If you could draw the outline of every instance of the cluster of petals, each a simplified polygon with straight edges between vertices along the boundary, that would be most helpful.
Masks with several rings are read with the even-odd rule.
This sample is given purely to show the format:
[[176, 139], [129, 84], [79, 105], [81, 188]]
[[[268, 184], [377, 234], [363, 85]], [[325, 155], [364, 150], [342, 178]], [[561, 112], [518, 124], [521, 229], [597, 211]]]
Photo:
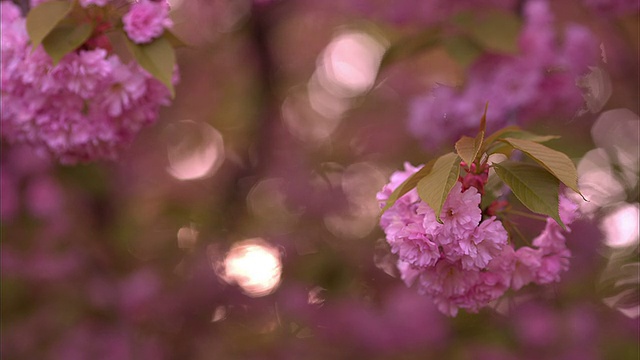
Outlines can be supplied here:
[[411, 103], [408, 120], [408, 126], [413, 134], [422, 141], [425, 147], [434, 149], [442, 144], [454, 141], [461, 135], [475, 131], [477, 124], [477, 114], [482, 112], [487, 102], [490, 104], [487, 115], [489, 127], [495, 129], [514, 123], [521, 123], [544, 116], [576, 116], [584, 106], [582, 89], [576, 86], [576, 79], [589, 72], [589, 66], [597, 64], [599, 55], [598, 42], [592, 33], [585, 27], [574, 24], [567, 25], [561, 42], [556, 38], [555, 21], [548, 2], [544, 0], [532, 0], [526, 2], [524, 10], [524, 22], [518, 41], [520, 52], [515, 56], [492, 54], [484, 54], [469, 67], [465, 88], [456, 88], [439, 84], [428, 93], [417, 97]]
[[137, 43], [147, 43], [160, 36], [164, 32], [165, 28], [169, 28], [173, 25], [172, 20], [168, 17], [169, 11], [169, 5], [164, 1], [140, 0], [132, 5], [128, 12], [122, 18], [125, 32], [130, 39]]
[[62, 163], [70, 164], [100, 159], [115, 159], [118, 153], [124, 146], [128, 145], [143, 127], [155, 122], [161, 105], [168, 105], [170, 96], [168, 89], [134, 62], [124, 64], [116, 54], [109, 54], [104, 48], [82, 49], [68, 54], [55, 66], [41, 45], [32, 51], [24, 20], [16, 6], [10, 2], [1, 2], [1, 79], [0, 86], [2, 93], [1, 110], [2, 137], [9, 142], [27, 144], [40, 153], [51, 155]]
[[[434, 211], [420, 199], [415, 188], [403, 196], [382, 215], [380, 222], [392, 253], [399, 255], [397, 266], [404, 282], [409, 286], [416, 284], [418, 291], [432, 298], [440, 311], [450, 316], [455, 316], [460, 308], [474, 312], [500, 298], [509, 288], [518, 289], [529, 283], [545, 284], [558, 281], [561, 272], [567, 270], [570, 253], [566, 247], [562, 229], [554, 220], [548, 219], [544, 230], [533, 242], [534, 247], [522, 247], [515, 250], [501, 221], [492, 216], [484, 219], [480, 208], [481, 196], [474, 186], [464, 190], [459, 181], [452, 189], [444, 204], [440, 216], [442, 223], [437, 221]], [[400, 184], [420, 168], [405, 163], [405, 170], [393, 173], [391, 180], [376, 196], [382, 207], [390, 195]], [[564, 197], [560, 199], [560, 211], [562, 219], [567, 225], [574, 220], [577, 206]]]

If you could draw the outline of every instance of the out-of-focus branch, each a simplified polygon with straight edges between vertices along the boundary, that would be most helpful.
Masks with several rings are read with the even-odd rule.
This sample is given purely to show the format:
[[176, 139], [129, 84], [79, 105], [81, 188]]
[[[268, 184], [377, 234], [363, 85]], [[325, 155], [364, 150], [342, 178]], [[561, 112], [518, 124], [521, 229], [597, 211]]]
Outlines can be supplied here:
[[270, 35], [275, 19], [282, 14], [284, 1], [274, 3], [265, 3], [253, 2], [250, 16], [244, 28], [246, 32], [254, 54], [253, 64], [256, 68], [257, 80], [257, 100], [251, 105], [256, 107], [255, 116], [247, 133], [250, 145], [241, 155], [245, 167], [237, 168], [236, 173], [228, 180], [227, 189], [223, 190], [224, 196], [220, 203], [221, 207], [219, 223], [223, 231], [233, 231], [240, 227], [248, 212], [246, 198], [250, 190], [270, 166], [270, 162], [273, 160], [275, 139], [279, 131], [279, 105], [276, 90], [276, 69], [270, 46]]

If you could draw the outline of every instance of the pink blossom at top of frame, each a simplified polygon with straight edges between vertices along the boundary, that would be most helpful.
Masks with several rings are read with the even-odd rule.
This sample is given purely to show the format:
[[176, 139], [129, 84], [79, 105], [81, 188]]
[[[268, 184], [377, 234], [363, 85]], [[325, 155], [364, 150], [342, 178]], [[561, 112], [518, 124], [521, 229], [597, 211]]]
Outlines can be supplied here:
[[129, 10], [123, 17], [124, 29], [128, 37], [135, 42], [140, 44], [147, 43], [161, 35], [166, 28], [172, 27], [173, 23], [168, 16], [169, 11], [168, 4], [162, 1], [156, 2], [148, 0], [142, 0], [133, 4]]
[[565, 28], [563, 41], [557, 41], [554, 16], [547, 0], [532, 0], [526, 2], [524, 10], [524, 22], [518, 41], [520, 54], [513, 56], [485, 53], [469, 67], [464, 88], [436, 85], [429, 94], [416, 97], [410, 104], [407, 126], [413, 135], [420, 140], [425, 148], [433, 150], [446, 143], [455, 141], [461, 135], [471, 135], [475, 130], [486, 103], [490, 103], [487, 115], [489, 132], [509, 124], [520, 124], [544, 116], [576, 116], [584, 105], [582, 91], [576, 84], [576, 79], [589, 71], [588, 66], [597, 64], [599, 60], [598, 39], [585, 27], [569, 23]]
[[[2, 59], [0, 66], [2, 96], [1, 101], [2, 138], [11, 144], [28, 144], [36, 153], [53, 155], [60, 163], [70, 164], [101, 159], [115, 159], [119, 151], [131, 142], [140, 130], [157, 119], [159, 107], [169, 103], [169, 90], [134, 62], [123, 64], [118, 57], [99, 47], [91, 50], [82, 50], [66, 54], [55, 67], [43, 47], [30, 50], [24, 19], [19, 14], [16, 6], [9, 2], [2, 2], [2, 29], [1, 33]], [[178, 80], [176, 71], [174, 75], [174, 84]]]

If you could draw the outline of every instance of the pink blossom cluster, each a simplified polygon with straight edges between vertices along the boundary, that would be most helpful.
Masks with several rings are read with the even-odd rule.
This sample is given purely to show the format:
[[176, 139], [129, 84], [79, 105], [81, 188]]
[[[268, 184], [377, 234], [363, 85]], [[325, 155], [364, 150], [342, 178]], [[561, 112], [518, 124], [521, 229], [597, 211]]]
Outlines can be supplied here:
[[168, 17], [169, 9], [168, 3], [163, 1], [142, 0], [133, 4], [127, 13], [122, 18], [125, 31], [130, 39], [137, 43], [147, 43], [160, 36], [164, 32], [165, 28], [170, 28], [173, 24], [172, 20]]
[[[419, 292], [432, 298], [440, 311], [450, 316], [455, 316], [460, 308], [474, 312], [498, 299], [510, 288], [516, 290], [529, 283], [545, 284], [558, 281], [560, 273], [567, 270], [570, 253], [566, 247], [562, 229], [553, 219], [548, 219], [544, 230], [533, 242], [534, 247], [523, 246], [515, 250], [501, 221], [494, 216], [484, 218], [480, 207], [481, 195], [473, 185], [464, 190], [462, 182], [457, 182], [445, 202], [440, 215], [442, 223], [437, 222], [434, 211], [420, 199], [415, 188], [404, 195], [382, 215], [380, 222], [393, 253], [398, 255], [397, 266], [405, 283], [409, 286], [415, 283]], [[405, 180], [420, 169], [406, 163], [405, 170], [393, 173], [389, 183], [376, 195], [382, 208], [393, 191]], [[575, 219], [577, 206], [562, 196], [560, 202], [560, 215], [567, 225]]]
[[55, 66], [41, 45], [32, 52], [24, 20], [16, 6], [10, 2], [1, 2], [1, 9], [1, 108], [2, 137], [12, 143], [27, 143], [40, 153], [49, 153], [62, 163], [69, 164], [99, 159], [114, 159], [120, 149], [129, 144], [143, 127], [156, 121], [160, 105], [169, 105], [170, 93], [166, 87], [135, 63], [123, 63], [117, 55], [108, 53], [104, 48], [86, 46], [68, 54]]
[[520, 52], [517, 56], [490, 54], [483, 55], [469, 67], [465, 87], [460, 89], [442, 85], [436, 87], [429, 93], [418, 97], [411, 102], [408, 127], [417, 138], [421, 139], [425, 147], [433, 149], [444, 143], [453, 141], [463, 134], [475, 131], [477, 124], [477, 114], [482, 112], [488, 101], [488, 127], [496, 129], [505, 125], [519, 123], [544, 116], [575, 116], [584, 105], [581, 89], [576, 86], [576, 79], [589, 71], [588, 66], [598, 62], [598, 42], [587, 28], [575, 24], [567, 26], [561, 42], [556, 37], [554, 18], [547, 1], [541, 0], [526, 1], [524, 12], [525, 21], [518, 40]]

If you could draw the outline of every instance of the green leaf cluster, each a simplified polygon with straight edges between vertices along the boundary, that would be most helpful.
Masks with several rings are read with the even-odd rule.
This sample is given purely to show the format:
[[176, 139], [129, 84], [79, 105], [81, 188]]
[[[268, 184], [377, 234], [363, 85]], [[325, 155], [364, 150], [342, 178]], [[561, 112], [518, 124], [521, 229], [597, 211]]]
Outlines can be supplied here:
[[[499, 130], [485, 138], [486, 126], [486, 107], [478, 133], [475, 137], [464, 136], [455, 143], [455, 152], [450, 152], [432, 160], [405, 181], [392, 193], [382, 211], [389, 209], [402, 196], [416, 187], [420, 198], [434, 210], [438, 221], [444, 203], [460, 175], [461, 168], [471, 172], [471, 164], [475, 164], [475, 169], [484, 169], [488, 166], [493, 168], [498, 178], [507, 185], [518, 200], [532, 212], [550, 217], [564, 227], [559, 215], [559, 189], [561, 183], [581, 195], [577, 183], [577, 171], [571, 159], [565, 154], [541, 144], [558, 137], [537, 135], [513, 126]], [[517, 149], [533, 162], [509, 160], [498, 163], [487, 164], [488, 155], [499, 153], [510, 155]]]
[[89, 39], [95, 28], [95, 24], [91, 22], [85, 22], [79, 23], [75, 22], [72, 15], [79, 6], [75, 2], [63, 1], [51, 1], [45, 2], [30, 10], [26, 18], [26, 25], [27, 31], [32, 43], [32, 51], [42, 44], [45, 50], [53, 60], [54, 67], [67, 54], [77, 49]]
[[[26, 28], [32, 44], [32, 51], [42, 45], [47, 54], [52, 58], [53, 66], [57, 65], [64, 56], [78, 49], [83, 45], [93, 36], [99, 21], [88, 10], [83, 8], [75, 1], [54, 0], [43, 3], [31, 9], [26, 18]], [[168, 88], [173, 98], [175, 94], [172, 82], [172, 78], [176, 62], [176, 57], [174, 48], [186, 45], [172, 33], [167, 30], [159, 37], [146, 44], [136, 44], [127, 38], [119, 19], [111, 19], [116, 26], [112, 31], [121, 34], [126, 40], [127, 48], [135, 61], [144, 69]]]

